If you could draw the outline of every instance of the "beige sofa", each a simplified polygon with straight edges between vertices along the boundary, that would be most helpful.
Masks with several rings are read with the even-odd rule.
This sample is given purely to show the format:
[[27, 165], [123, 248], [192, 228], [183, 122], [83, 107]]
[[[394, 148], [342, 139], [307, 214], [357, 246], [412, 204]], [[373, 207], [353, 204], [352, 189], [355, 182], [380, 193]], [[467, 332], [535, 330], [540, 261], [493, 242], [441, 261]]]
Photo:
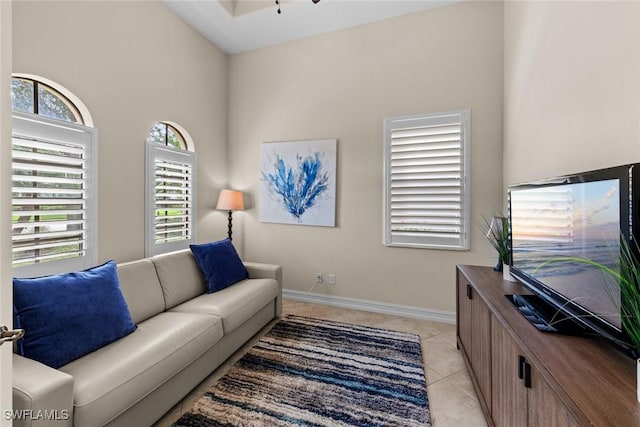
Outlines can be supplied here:
[[280, 266], [245, 262], [250, 278], [215, 293], [206, 293], [206, 284], [191, 252], [184, 250], [117, 265], [122, 290], [137, 328], [134, 332], [100, 349], [73, 361], [57, 370], [14, 353], [13, 407], [21, 413], [21, 419], [14, 422], [15, 426], [64, 425], [87, 426], [149, 426], [171, 408], [263, 327], [280, 314], [282, 301], [282, 275]]

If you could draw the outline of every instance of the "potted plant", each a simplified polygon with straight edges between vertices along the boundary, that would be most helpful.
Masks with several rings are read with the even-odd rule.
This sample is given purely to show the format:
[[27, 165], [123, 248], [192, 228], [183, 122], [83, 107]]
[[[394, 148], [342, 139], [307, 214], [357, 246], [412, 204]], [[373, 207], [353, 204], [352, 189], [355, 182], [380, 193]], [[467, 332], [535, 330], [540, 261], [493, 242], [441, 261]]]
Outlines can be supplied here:
[[502, 271], [504, 280], [514, 281], [514, 280], [510, 273], [510, 258], [509, 235], [509, 230], [507, 218], [500, 216], [495, 216], [490, 220], [484, 219], [481, 229], [488, 242], [498, 253], [498, 262], [494, 268], [495, 271]]
[[[621, 241], [619, 272], [597, 263], [591, 263], [614, 277], [619, 282], [620, 298], [613, 301], [619, 301], [619, 307], [621, 324], [623, 329], [628, 336], [630, 343], [635, 349], [635, 355], [639, 357], [640, 347], [640, 268], [637, 255], [640, 254], [640, 249], [636, 240], [632, 239], [633, 243], [629, 243], [626, 239], [622, 238]], [[637, 399], [640, 403], [640, 358], [636, 358], [637, 374]]]
[[[586, 263], [613, 277], [619, 285], [619, 297], [613, 294], [609, 295], [618, 307], [622, 328], [628, 336], [629, 344], [635, 349], [634, 354], [636, 358], [637, 372], [637, 399], [640, 403], [640, 276], [640, 265], [639, 261], [640, 247], [634, 238], [631, 243], [622, 236], [621, 240], [619, 264], [612, 268], [587, 258], [571, 257], [558, 257], [544, 263], [563, 261]], [[610, 288], [606, 287], [607, 291], [611, 292]]]
[[[622, 301], [620, 309], [622, 327], [627, 334], [638, 355], [640, 348], [640, 268], [637, 257], [634, 255], [639, 253], [636, 240], [633, 241], [636, 251], [632, 251], [626, 240], [622, 239], [623, 243], [621, 253], [620, 278], [620, 301]], [[637, 377], [637, 399], [640, 403], [640, 358], [636, 359]]]

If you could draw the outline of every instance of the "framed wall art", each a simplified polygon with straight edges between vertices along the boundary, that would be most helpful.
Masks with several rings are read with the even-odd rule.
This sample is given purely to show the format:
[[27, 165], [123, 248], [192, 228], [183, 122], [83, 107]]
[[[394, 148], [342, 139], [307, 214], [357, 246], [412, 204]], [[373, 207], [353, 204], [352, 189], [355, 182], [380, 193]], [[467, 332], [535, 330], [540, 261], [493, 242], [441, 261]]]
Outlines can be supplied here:
[[337, 139], [284, 142], [267, 142], [262, 144], [260, 172], [260, 221], [287, 224], [335, 227], [336, 205], [336, 175]]

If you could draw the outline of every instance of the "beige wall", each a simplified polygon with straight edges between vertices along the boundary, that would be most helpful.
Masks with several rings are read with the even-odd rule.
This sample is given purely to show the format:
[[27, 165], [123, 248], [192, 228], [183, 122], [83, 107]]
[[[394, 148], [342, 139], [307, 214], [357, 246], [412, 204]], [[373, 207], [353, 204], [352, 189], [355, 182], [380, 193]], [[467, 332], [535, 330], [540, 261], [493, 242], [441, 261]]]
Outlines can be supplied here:
[[[144, 138], [154, 120], [171, 120], [185, 127], [193, 137], [198, 155], [198, 237], [201, 242], [225, 237], [225, 213], [213, 211], [218, 190], [227, 184], [248, 192], [249, 211], [235, 213], [234, 241], [245, 259], [283, 264], [287, 289], [309, 290], [314, 272], [337, 274], [336, 287], [318, 286], [313, 292], [450, 311], [455, 309], [454, 267], [458, 263], [493, 264], [495, 257], [474, 225], [502, 205], [502, 75], [503, 5], [498, 2], [464, 3], [245, 53], [228, 58], [157, 2], [107, 2], [17, 1], [13, 9], [13, 71], [40, 75], [62, 84], [83, 100], [93, 115], [99, 138], [100, 196], [99, 258], [123, 261], [141, 257], [144, 252]], [[472, 109], [472, 250], [468, 252], [389, 248], [382, 246], [382, 120], [386, 117], [459, 109]], [[263, 141], [338, 138], [337, 228], [267, 224], [258, 222], [259, 152]]]
[[13, 9], [13, 71], [38, 75], [59, 83], [79, 97], [89, 108], [98, 131], [99, 177], [99, 260], [114, 258], [119, 262], [144, 257], [144, 142], [149, 129], [158, 120], [174, 121], [184, 127], [194, 140], [197, 154], [198, 206], [198, 239], [202, 241], [225, 237], [225, 214], [213, 211], [219, 189], [226, 184], [227, 60], [225, 55], [157, 1], [92, 1], [88, 2], [70, 1], [15, 1]]
[[[475, 223], [503, 205], [503, 184], [640, 160], [640, 2], [477, 2], [463, 3], [238, 55], [226, 57], [157, 1], [100, 2], [18, 1], [13, 4], [13, 71], [40, 75], [60, 83], [81, 98], [90, 109], [98, 129], [100, 166], [100, 258], [124, 261], [144, 255], [144, 137], [154, 120], [171, 120], [185, 127], [194, 139], [198, 156], [198, 220], [200, 242], [225, 236], [225, 214], [213, 210], [218, 190], [227, 183], [248, 193], [249, 210], [235, 214], [235, 242], [244, 258], [283, 264], [287, 289], [309, 290], [315, 271], [337, 275], [336, 287], [317, 286], [314, 292], [451, 311], [454, 307], [454, 266], [458, 263], [493, 264], [495, 256], [473, 226], [470, 253], [383, 247], [382, 242], [382, 119], [388, 117], [471, 107], [472, 111], [472, 218]], [[263, 141], [338, 138], [337, 228], [265, 224], [258, 222], [259, 152]], [[503, 151], [503, 99], [504, 103], [504, 156]]]
[[[317, 286], [313, 292], [448, 311], [455, 310], [455, 267], [456, 263], [494, 264], [495, 256], [482, 239], [475, 224], [502, 206], [502, 159], [503, 5], [495, 2], [473, 2], [450, 6], [232, 56], [229, 68], [230, 103], [229, 108], [229, 182], [237, 188], [248, 192], [254, 203], [250, 209], [235, 216], [234, 241], [246, 259], [283, 264], [285, 288], [305, 291], [312, 287], [314, 272], [336, 273], [337, 286]], [[472, 235], [470, 252], [391, 248], [382, 245], [383, 118], [456, 109], [472, 108], [472, 134], [471, 147]], [[306, 140], [338, 138], [337, 227], [330, 228], [260, 223], [258, 219], [259, 159], [261, 144], [266, 141]]]
[[640, 161], [640, 2], [505, 2], [504, 17], [504, 96], [504, 185], [512, 183]]

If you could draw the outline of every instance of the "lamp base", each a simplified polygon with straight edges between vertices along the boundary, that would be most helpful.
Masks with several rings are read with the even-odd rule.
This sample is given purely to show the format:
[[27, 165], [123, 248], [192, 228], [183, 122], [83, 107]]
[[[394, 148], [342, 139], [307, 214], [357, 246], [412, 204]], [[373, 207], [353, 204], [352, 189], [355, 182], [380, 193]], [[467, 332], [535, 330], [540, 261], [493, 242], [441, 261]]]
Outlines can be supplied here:
[[231, 240], [232, 240], [232, 212], [230, 209], [228, 212], [228, 239]]

